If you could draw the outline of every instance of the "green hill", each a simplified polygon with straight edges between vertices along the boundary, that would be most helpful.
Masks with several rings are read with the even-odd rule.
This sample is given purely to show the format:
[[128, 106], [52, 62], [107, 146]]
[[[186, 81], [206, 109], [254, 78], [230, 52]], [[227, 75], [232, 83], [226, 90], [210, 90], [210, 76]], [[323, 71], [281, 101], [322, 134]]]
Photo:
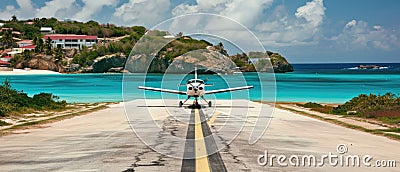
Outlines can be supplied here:
[[[145, 28], [141, 26], [126, 27], [116, 26], [112, 24], [100, 24], [94, 21], [85, 22], [69, 21], [59, 21], [54, 18], [37, 18], [28, 20], [20, 20], [14, 19], [9, 21], [5, 21], [4, 27], [13, 28], [13, 31], [18, 31], [22, 33], [16, 37], [20, 39], [32, 39], [36, 47], [33, 51], [25, 51], [24, 53], [16, 55], [12, 60], [11, 66], [15, 68], [26, 68], [50, 70], [67, 73], [98, 72], [123, 72], [127, 57], [140, 38], [147, 32], [147, 39], [154, 39], [156, 43], [163, 43], [163, 37], [170, 34], [164, 31], [149, 31]], [[267, 52], [251, 52], [247, 55], [245, 53], [229, 56], [221, 43], [214, 45], [205, 40], [197, 40], [179, 33], [176, 38], [163, 47], [158, 52], [149, 72], [164, 72], [173, 61], [174, 59], [192, 51], [199, 50], [209, 50], [211, 54], [203, 54], [208, 57], [213, 57], [215, 52], [230, 58], [243, 72], [262, 71], [267, 71], [272, 68], [276, 72], [280, 73], [293, 71], [293, 67], [288, 63], [286, 59], [277, 53]], [[40, 27], [52, 27], [58, 34], [79, 34], [94, 35], [100, 38], [109, 38], [109, 40], [91, 47], [80, 50], [55, 48], [51, 47], [51, 40], [42, 40], [43, 35], [39, 31]], [[16, 47], [18, 46], [13, 41], [5, 40], [6, 36], [3, 36], [2, 42], [3, 44], [2, 49]], [[149, 53], [155, 50], [151, 47], [157, 47], [157, 45], [149, 45], [145, 44], [135, 48], [141, 48], [145, 52]], [[250, 59], [258, 59], [256, 63], [252, 63]], [[7, 34], [3, 31], [0, 36]], [[203, 60], [208, 60], [208, 59], [202, 56]]]

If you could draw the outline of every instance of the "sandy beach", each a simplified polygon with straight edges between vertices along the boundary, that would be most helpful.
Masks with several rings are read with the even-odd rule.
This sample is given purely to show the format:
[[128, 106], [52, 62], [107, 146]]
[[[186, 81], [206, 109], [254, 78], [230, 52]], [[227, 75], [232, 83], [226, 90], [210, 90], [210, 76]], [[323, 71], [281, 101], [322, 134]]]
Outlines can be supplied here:
[[[187, 126], [180, 123], [175, 119], [186, 119], [190, 113], [189, 109], [178, 108], [175, 100], [152, 100], [146, 104], [143, 100], [136, 100], [125, 104], [132, 109], [128, 110], [128, 119], [125, 114], [124, 103], [113, 105], [106, 109], [54, 123], [44, 125], [39, 128], [25, 130], [16, 134], [0, 137], [0, 168], [5, 171], [143, 171], [181, 171], [182, 159], [165, 156], [153, 151], [142, 142], [132, 130], [129, 124], [135, 119], [142, 123], [144, 119], [140, 117], [142, 113], [150, 109], [154, 119], [164, 130], [172, 133], [178, 137], [184, 137], [187, 132]], [[370, 155], [375, 160], [399, 160], [400, 148], [400, 142], [387, 138], [343, 127], [284, 110], [275, 109], [268, 130], [257, 143], [252, 145], [248, 144], [253, 122], [257, 115], [252, 112], [257, 108], [257, 103], [240, 100], [240, 104], [245, 103], [252, 107], [248, 117], [248, 121], [240, 134], [225, 148], [220, 151], [222, 159], [228, 171], [358, 171], [397, 171], [398, 167], [375, 168], [371, 166], [351, 167], [331, 166], [327, 163], [322, 167], [282, 167], [275, 163], [274, 166], [262, 166], [258, 164], [257, 159], [259, 155], [263, 155], [267, 149], [269, 155], [312, 155], [319, 157], [331, 152], [337, 154], [337, 145], [344, 144], [348, 147], [347, 155]], [[244, 119], [228, 114], [233, 108], [235, 112], [245, 107], [240, 106], [230, 107], [230, 102], [226, 100], [217, 100], [215, 104], [216, 108], [202, 109], [205, 114], [217, 114], [213, 120], [211, 130], [221, 142], [227, 137], [218, 129], [222, 127], [232, 128]], [[176, 143], [167, 143], [165, 135], [144, 129], [147, 136], [156, 138], [160, 147], [170, 148], [176, 146]], [[174, 151], [178, 151], [184, 147], [177, 147]], [[168, 112], [176, 116], [172, 119]], [[226, 122], [229, 118], [231, 122]]]
[[0, 71], [0, 75], [27, 75], [48, 74], [61, 74], [61, 73], [48, 70], [36, 70], [32, 69], [28, 70], [20, 69], [13, 69], [13, 71]]

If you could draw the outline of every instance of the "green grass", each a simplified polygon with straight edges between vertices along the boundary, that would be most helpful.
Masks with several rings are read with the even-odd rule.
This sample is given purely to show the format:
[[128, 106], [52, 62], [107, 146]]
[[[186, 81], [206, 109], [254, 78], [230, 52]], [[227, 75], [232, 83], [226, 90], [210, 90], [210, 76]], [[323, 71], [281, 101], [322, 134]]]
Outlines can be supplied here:
[[[297, 104], [295, 105], [307, 108], [310, 108], [311, 110], [323, 113], [330, 114], [335, 114], [332, 112], [333, 108], [332, 106], [328, 106], [326, 105], [324, 106], [320, 104], [312, 102], [309, 102], [305, 104]], [[336, 113], [335, 115], [337, 115]]]
[[[354, 99], [361, 99], [359, 98], [360, 97], [364, 99], [372, 97], [376, 99], [382, 98], [374, 95], [371, 95], [367, 97], [363, 97], [362, 95], [356, 98], [352, 99], [351, 103], [347, 102], [346, 104], [351, 104], [351, 106], [349, 105], [341, 105], [337, 107], [325, 106], [322, 105], [317, 103], [311, 102], [309, 102], [305, 104], [295, 104], [298, 106], [309, 108], [314, 111], [321, 112], [321, 113], [337, 115], [341, 115], [344, 117], [356, 117], [366, 119], [375, 119], [385, 124], [399, 124], [400, 122], [400, 116], [380, 116], [374, 115], [372, 114], [377, 114], [374, 112], [380, 112], [377, 110], [366, 110], [364, 109], [369, 109], [365, 107], [361, 108], [366, 112], [360, 111], [359, 111], [355, 114], [347, 114], [346, 112], [350, 110], [355, 110], [350, 107], [355, 106]], [[395, 109], [391, 109], [392, 110], [385, 113], [389, 114], [396, 111], [396, 108]], [[385, 107], [385, 108], [390, 109], [391, 107], [390, 105], [389, 107]], [[388, 96], [391, 94], [386, 94], [384, 95]], [[394, 104], [393, 106], [396, 107]]]
[[378, 130], [380, 131], [389, 132], [393, 132], [400, 133], [400, 128], [390, 128], [392, 129]]
[[102, 105], [97, 107], [96, 107], [79, 112], [72, 113], [60, 116], [58, 116], [42, 120], [37, 121], [27, 122], [22, 124], [16, 125], [6, 129], [2, 130], [0, 130], [0, 136], [3, 136], [9, 134], [10, 132], [11, 131], [33, 127], [40, 125], [51, 123], [71, 118], [77, 116], [88, 114], [88, 113], [104, 109], [108, 107], [107, 105]]
[[324, 106], [320, 104], [312, 102], [309, 102], [305, 104], [298, 104], [296, 105], [301, 106], [307, 108], [323, 108]]
[[382, 135], [387, 137], [390, 138], [398, 140], [400, 140], [400, 135], [393, 134], [387, 133], [383, 133]]
[[326, 118], [316, 115], [301, 111], [296, 110], [294, 109], [282, 107], [278, 107], [281, 109], [287, 110], [298, 114], [310, 117], [324, 121], [342, 126], [348, 128], [365, 132], [377, 135], [384, 136], [391, 139], [398, 140], [400, 141], [400, 135], [392, 134], [386, 132], [394, 132], [398, 133], [400, 132], [400, 128], [394, 128], [386, 130], [373, 130], [367, 129], [363, 127], [351, 124], [346, 123], [335, 119]]
[[384, 123], [389, 124], [399, 124], [400, 122], [400, 116], [395, 116], [397, 117], [378, 117], [376, 118]]

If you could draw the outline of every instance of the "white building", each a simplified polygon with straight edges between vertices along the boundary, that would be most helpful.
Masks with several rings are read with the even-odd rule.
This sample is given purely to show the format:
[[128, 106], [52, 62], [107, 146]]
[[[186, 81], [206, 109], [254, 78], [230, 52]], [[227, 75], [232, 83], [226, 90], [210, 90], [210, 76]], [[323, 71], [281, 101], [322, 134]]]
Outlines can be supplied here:
[[41, 27], [40, 30], [41, 33], [44, 34], [54, 34], [55, 32], [56, 31], [51, 28], [53, 27]]
[[50, 34], [44, 36], [44, 41], [46, 41], [49, 37], [52, 41], [52, 47], [55, 48], [59, 45], [63, 48], [69, 49], [73, 48], [77, 49], [81, 49], [84, 47], [82, 46], [90, 47], [98, 43], [97, 36], [78, 35], [72, 34]]

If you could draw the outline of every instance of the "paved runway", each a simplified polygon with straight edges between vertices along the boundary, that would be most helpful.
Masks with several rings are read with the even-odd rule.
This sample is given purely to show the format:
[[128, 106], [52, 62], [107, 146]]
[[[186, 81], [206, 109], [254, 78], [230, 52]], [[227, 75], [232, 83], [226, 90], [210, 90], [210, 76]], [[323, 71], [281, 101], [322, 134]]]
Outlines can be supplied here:
[[[0, 171], [172, 171], [198, 171], [202, 170], [217, 171], [246, 171], [398, 171], [399, 167], [400, 142], [358, 131], [345, 128], [283, 110], [275, 109], [273, 117], [268, 130], [256, 144], [249, 144], [249, 138], [257, 118], [257, 103], [241, 100], [234, 100], [234, 105], [224, 100], [218, 100], [214, 103], [217, 108], [205, 108], [198, 111], [186, 108], [177, 108], [177, 100], [152, 100], [147, 103], [141, 100], [137, 100], [126, 103], [128, 118], [126, 118], [124, 108], [120, 105], [86, 115], [46, 125], [41, 128], [26, 130], [13, 135], [0, 137]], [[259, 157], [267, 151], [269, 156], [313, 155], [320, 158], [329, 153], [336, 153], [338, 144], [347, 144], [348, 151], [345, 155], [369, 155], [373, 157], [372, 163], [378, 160], [397, 160], [397, 167], [343, 167], [339, 165], [331, 166], [326, 159], [325, 165], [320, 167], [308, 166], [280, 166], [275, 158], [272, 165], [261, 165], [257, 162]], [[241, 112], [246, 106], [250, 106], [248, 115], [242, 116]], [[181, 157], [194, 157], [190, 162]], [[187, 142], [188, 137], [198, 139]], [[136, 134], [132, 133], [131, 123]], [[233, 135], [239, 129], [240, 133]]]
[[202, 171], [206, 172], [208, 171], [219, 172], [223, 172], [227, 171], [225, 165], [222, 160], [219, 152], [213, 152], [218, 149], [213, 137], [208, 137], [212, 135], [209, 125], [208, 121], [205, 117], [201, 109], [193, 109], [191, 115], [186, 138], [185, 150], [182, 162], [181, 172], [191, 172]]

